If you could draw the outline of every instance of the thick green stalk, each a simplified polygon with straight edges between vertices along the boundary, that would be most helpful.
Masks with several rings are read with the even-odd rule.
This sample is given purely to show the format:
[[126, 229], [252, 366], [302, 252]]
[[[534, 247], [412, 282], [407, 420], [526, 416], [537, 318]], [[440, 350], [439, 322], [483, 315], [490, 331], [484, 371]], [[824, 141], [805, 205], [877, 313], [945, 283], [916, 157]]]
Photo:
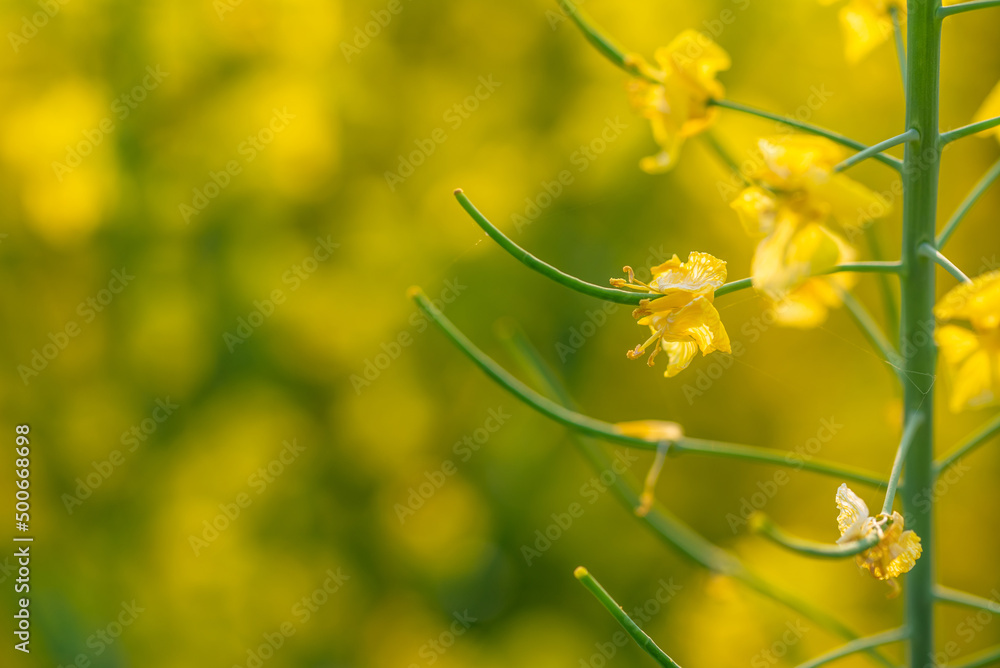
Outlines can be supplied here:
[[934, 323], [935, 263], [920, 252], [922, 244], [934, 244], [940, 159], [940, 138], [938, 114], [941, 24], [936, 14], [941, 5], [940, 0], [907, 0], [907, 43], [906, 128], [919, 132], [918, 140], [906, 144], [902, 174], [904, 190], [902, 257], [904, 268], [902, 279], [901, 346], [906, 383], [904, 390], [905, 429], [915, 420], [922, 420], [915, 429], [905, 461], [906, 485], [903, 495], [906, 527], [915, 531], [922, 541], [923, 554], [906, 578], [906, 625], [910, 632], [908, 665], [912, 668], [934, 665], [934, 546], [932, 496], [925, 493], [934, 483], [933, 452], [933, 383], [937, 353], [934, 338], [927, 333]]

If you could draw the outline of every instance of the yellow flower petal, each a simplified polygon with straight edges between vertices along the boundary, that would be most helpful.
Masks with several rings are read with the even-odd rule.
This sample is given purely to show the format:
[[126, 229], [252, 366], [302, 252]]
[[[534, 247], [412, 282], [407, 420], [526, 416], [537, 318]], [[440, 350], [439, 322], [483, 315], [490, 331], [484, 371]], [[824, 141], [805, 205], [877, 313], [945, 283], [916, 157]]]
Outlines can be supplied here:
[[716, 289], [725, 283], [727, 275], [726, 262], [706, 253], [698, 252], [690, 252], [687, 262], [681, 262], [676, 254], [670, 260], [652, 268], [653, 277], [650, 281], [650, 289], [667, 294], [677, 291], [683, 291], [695, 294], [713, 295]]
[[1000, 271], [994, 271], [980, 276], [949, 291], [935, 307], [935, 314], [939, 321], [935, 336], [952, 382], [950, 406], [954, 412], [993, 404], [1000, 401]]
[[857, 556], [856, 560], [859, 566], [867, 570], [878, 579], [883, 580], [894, 578], [911, 570], [922, 553], [920, 538], [912, 531], [904, 531], [904, 518], [897, 512], [893, 512], [890, 525], [887, 529], [877, 545]]
[[943, 360], [951, 366], [955, 367], [963, 362], [980, 347], [979, 338], [976, 333], [966, 328], [954, 325], [940, 325], [935, 332], [935, 338], [940, 350]]
[[721, 98], [724, 94], [723, 88], [716, 79], [717, 72], [729, 69], [731, 65], [731, 60], [727, 52], [720, 47], [701, 31], [689, 29], [679, 34], [668, 46], [656, 52], [656, 59], [664, 70], [671, 69], [678, 74], [696, 90], [708, 97]]
[[852, 491], [846, 484], [841, 484], [836, 493], [836, 502], [839, 512], [837, 520], [841, 538], [838, 543], [857, 540], [863, 536], [862, 530], [869, 517], [869, 511], [865, 502]]
[[757, 236], [770, 233], [774, 228], [778, 205], [775, 195], [758, 186], [751, 186], [744, 189], [730, 205], [736, 212], [746, 232], [752, 236]]
[[839, 16], [845, 39], [845, 53], [847, 61], [852, 64], [856, 64], [876, 48], [888, 40], [893, 31], [891, 18], [887, 10], [881, 12], [872, 0], [852, 0], [847, 6], [841, 9]]
[[817, 296], [817, 286], [825, 286], [829, 280], [824, 278], [816, 278], [808, 280], [800, 286], [794, 289], [778, 301], [772, 303], [776, 323], [783, 326], [803, 329], [814, 328], [824, 323], [828, 315], [829, 307], [825, 300]]
[[1000, 354], [995, 350], [980, 349], [973, 353], [952, 372], [953, 378], [950, 407], [953, 412], [958, 412], [967, 408], [979, 408], [997, 403], [1000, 389]]
[[691, 342], [674, 342], [662, 340], [662, 348], [668, 356], [668, 365], [664, 375], [666, 377], [672, 377], [676, 375], [681, 371], [688, 367], [691, 362], [698, 352], [698, 344]]
[[948, 292], [935, 308], [935, 315], [942, 320], [966, 320], [979, 330], [1000, 328], [1000, 270], [979, 275], [969, 283], [962, 283]]
[[717, 350], [726, 353], [731, 353], [730, 340], [717, 310], [711, 302], [704, 297], [697, 297], [691, 303], [677, 311], [673, 316], [670, 330], [695, 341], [703, 354], [706, 355]]
[[803, 224], [792, 217], [779, 222], [773, 232], [759, 243], [756, 249], [751, 270], [754, 287], [777, 300], [784, 298], [790, 290], [799, 285], [809, 276], [826, 271], [840, 262], [844, 257], [846, 244], [828, 229], [816, 223]]
[[756, 177], [783, 190], [790, 190], [801, 187], [806, 183], [807, 179], [814, 178], [817, 173], [830, 173], [833, 167], [846, 157], [845, 150], [830, 140], [812, 135], [800, 134], [789, 134], [763, 138], [758, 141], [758, 147], [762, 154], [763, 164], [755, 173]]
[[829, 215], [840, 225], [846, 229], [858, 229], [874, 218], [880, 218], [892, 212], [892, 203], [865, 186], [842, 174], [835, 173], [826, 178], [818, 179], [808, 187], [811, 196], [826, 203], [829, 207]]

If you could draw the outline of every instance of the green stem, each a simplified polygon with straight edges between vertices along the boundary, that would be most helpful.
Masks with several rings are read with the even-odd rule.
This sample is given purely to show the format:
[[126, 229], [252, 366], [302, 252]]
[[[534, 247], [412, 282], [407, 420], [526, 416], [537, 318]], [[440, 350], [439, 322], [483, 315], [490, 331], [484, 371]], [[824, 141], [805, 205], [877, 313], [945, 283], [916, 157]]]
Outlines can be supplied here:
[[981, 610], [993, 613], [1000, 613], [1000, 602], [983, 598], [972, 594], [946, 587], [942, 585], [936, 585], [934, 589], [935, 598], [939, 601]]
[[874, 319], [862, 305], [848, 290], [840, 290], [840, 295], [845, 307], [863, 333], [875, 349], [880, 352], [883, 359], [902, 383], [904, 377], [898, 366], [900, 356]]
[[974, 10], [996, 7], [1000, 6], [1000, 0], [973, 0], [975, 1], [966, 2], [938, 8], [937, 13], [939, 19]]
[[552, 280], [583, 294], [616, 303], [638, 305], [641, 300], [659, 297], [660, 295], [653, 293], [633, 292], [600, 286], [587, 282], [568, 274], [546, 263], [519, 246], [505, 235], [484, 216], [471, 202], [461, 189], [457, 189], [454, 194], [461, 206], [499, 246], [525, 265]]
[[[846, 639], [854, 639], [859, 636], [851, 629], [821, 608], [814, 606], [779, 588], [747, 568], [737, 557], [713, 544], [680, 520], [661, 504], [655, 502], [653, 508], [644, 516], [637, 518], [674, 549], [709, 571], [731, 577], [763, 596], [785, 606], [821, 627]], [[567, 408], [574, 408], [573, 402], [565, 387], [516, 325], [500, 327], [501, 338], [521, 365], [547, 393], [553, 396]], [[595, 441], [573, 433], [573, 440], [598, 473], [612, 469], [612, 461]], [[641, 503], [637, 485], [628, 472], [614, 477], [611, 488], [628, 510], [634, 509]], [[876, 650], [868, 650], [871, 657], [889, 668], [895, 665]]]
[[970, 124], [941, 134], [938, 144], [941, 148], [954, 141], [976, 133], [996, 127], [1000, 124], [1000, 116]]
[[583, 566], [575, 568], [574, 575], [597, 599], [625, 630], [632, 639], [651, 657], [661, 666], [668, 668], [681, 668], [674, 660], [659, 648], [651, 638], [626, 614], [622, 608], [593, 576]]
[[935, 476], [938, 476], [943, 471], [948, 468], [959, 459], [977, 447], [987, 442], [1000, 431], [1000, 415], [991, 422], [986, 425], [978, 431], [969, 436], [965, 441], [935, 462], [934, 469]]
[[[479, 349], [452, 323], [441, 313], [419, 289], [411, 288], [411, 296], [422, 311], [482, 370], [495, 381], [529, 406], [557, 422], [583, 433], [643, 450], [656, 450], [661, 443], [625, 435], [615, 425], [572, 411], [534, 391], [503, 368]], [[808, 470], [875, 486], [883, 486], [887, 482], [872, 473], [852, 467], [814, 459], [801, 461], [786, 451], [685, 437], [671, 444], [671, 452], [675, 454], [687, 453], [709, 455]]]
[[904, 463], [918, 428], [922, 425], [925, 418], [924, 414], [918, 414], [909, 421], [902, 435], [891, 472], [882, 510], [884, 514], [892, 513], [894, 500]]
[[869, 549], [878, 543], [879, 537], [874, 534], [868, 538], [844, 544], [829, 544], [803, 539], [795, 536], [778, 527], [770, 518], [763, 514], [758, 512], [751, 518], [751, 525], [755, 531], [763, 535], [779, 545], [792, 551], [809, 556], [819, 558], [839, 559], [854, 556]]
[[807, 662], [798, 665], [797, 668], [816, 668], [846, 656], [868, 649], [905, 640], [910, 636], [909, 631], [905, 626], [849, 642], [840, 647]]
[[834, 167], [835, 172], [843, 171], [867, 159], [881, 154], [888, 149], [910, 141], [915, 141], [919, 135], [917, 131], [911, 128], [905, 132], [864, 149], [846, 159]]
[[596, 25], [584, 11], [580, 10], [572, 0], [559, 0], [559, 5], [563, 10], [578, 27], [586, 39], [603, 55], [612, 63], [626, 72], [630, 75], [645, 79], [653, 83], [662, 83], [656, 79], [649, 77], [629, 59], [623, 47], [600, 29]]
[[965, 216], [972, 207], [984, 193], [1000, 176], [1000, 160], [998, 160], [974, 187], [950, 219], [936, 239], [935, 246], [939, 249], [943, 248], [946, 243]]
[[714, 294], [716, 298], [727, 294], [745, 289], [752, 288], [752, 278], [739, 279], [725, 284], [716, 290]]
[[958, 280], [965, 283], [971, 282], [969, 278], [952, 262], [930, 243], [926, 242], [920, 245], [919, 250], [920, 254], [932, 260], [947, 271]]
[[920, 247], [934, 241], [940, 164], [939, 91], [941, 24], [936, 14], [941, 5], [940, 0], [907, 0], [907, 43], [906, 128], [919, 131], [919, 140], [906, 144], [902, 174], [904, 192], [902, 256], [905, 273], [902, 288], [901, 344], [909, 352], [903, 361], [906, 377], [913, 380], [926, 379], [925, 383], [909, 382], [904, 385], [904, 430], [909, 430], [911, 421], [922, 420], [915, 429], [905, 461], [907, 476], [903, 505], [908, 529], [914, 530], [925, 546], [921, 557], [908, 575], [905, 597], [906, 624], [910, 632], [908, 666], [918, 668], [935, 664], [933, 591], [935, 568], [933, 520], [933, 501], [926, 492], [933, 484], [933, 380], [935, 376], [937, 353], [935, 341], [923, 331], [926, 324], [934, 322], [935, 270], [934, 263], [921, 254]]
[[[794, 119], [758, 109], [745, 105], [727, 100], [710, 100], [709, 104], [744, 113], [785, 124], [808, 133], [824, 137], [834, 142], [859, 151], [869, 148], [867, 145], [830, 130]], [[902, 167], [902, 161], [895, 157], [884, 154], [877, 154], [873, 158], [899, 171]]]

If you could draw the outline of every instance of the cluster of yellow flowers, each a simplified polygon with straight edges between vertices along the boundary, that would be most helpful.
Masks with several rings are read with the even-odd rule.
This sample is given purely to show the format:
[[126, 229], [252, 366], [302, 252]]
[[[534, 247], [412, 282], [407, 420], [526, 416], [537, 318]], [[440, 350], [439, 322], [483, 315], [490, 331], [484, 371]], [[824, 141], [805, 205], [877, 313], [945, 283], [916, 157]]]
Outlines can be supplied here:
[[[747, 234], [758, 240], [752, 261], [751, 284], [769, 303], [777, 321], [787, 326], [814, 327], [826, 320], [829, 309], [839, 306], [855, 280], [850, 273], [827, 273], [836, 266], [856, 260], [857, 252], [844, 236], [854, 237], [872, 218], [860, 212], [880, 211], [885, 216], [892, 207], [874, 192], [835, 170], [848, 155], [833, 141], [812, 135], [791, 134], [758, 139], [759, 160], [751, 173], [741, 175], [748, 185], [730, 202]], [[656, 68], [636, 54], [626, 59], [637, 75], [626, 86], [633, 105], [649, 120], [660, 152], [641, 161], [641, 169], [652, 174], [673, 169], [685, 139], [705, 131], [715, 122], [724, 89], [715, 76], [730, 67], [729, 55], [703, 34], [688, 29], [655, 55]], [[650, 347], [649, 366], [661, 349], [668, 355], [665, 377], [673, 377], [689, 365], [699, 350], [704, 356], [714, 351], [730, 352], [730, 340], [713, 301], [715, 293], [726, 281], [726, 263], [706, 253], [691, 252], [686, 263], [676, 257], [654, 268], [648, 284], [636, 280], [632, 268], [625, 266], [626, 278], [612, 279], [611, 285], [659, 295], [642, 301], [632, 314], [651, 336], [626, 354], [631, 359], [641, 358]], [[936, 308], [935, 337], [952, 378], [951, 408], [956, 411], [1000, 402], [1000, 271], [991, 271], [948, 292]], [[841, 544], [872, 540], [873, 545], [856, 556], [857, 565], [899, 591], [895, 578], [913, 568], [922, 551], [920, 539], [912, 530], [904, 530], [904, 519], [897, 511], [871, 517], [865, 503], [844, 484], [836, 493]], [[905, 20], [904, 0], [850, 0], [840, 10], [847, 60], [857, 62], [886, 40]], [[646, 421], [619, 425], [623, 432], [663, 443], [679, 437], [682, 428], [678, 424]], [[1000, 83], [975, 116], [981, 121], [1000, 115]], [[651, 506], [653, 489], [662, 464], [662, 451], [646, 482], [640, 514]], [[828, 6], [838, 0], [819, 0]]]
[[[854, 259], [855, 251], [836, 229], [859, 225], [858, 213], [880, 203], [876, 194], [832, 169], [846, 154], [831, 141], [803, 134], [760, 139], [761, 161], [754, 173], [744, 175], [751, 184], [731, 203], [749, 235], [760, 239], [753, 261], [753, 285], [771, 301], [778, 321], [790, 326], [814, 326], [824, 321], [828, 309], [840, 303], [839, 290], [851, 287], [850, 275], [816, 276], [840, 263]], [[673, 167], [684, 140], [711, 127], [718, 110], [710, 103], [723, 95], [723, 88], [714, 77], [731, 64], [728, 54], [704, 35], [688, 29], [655, 55], [660, 69], [654, 68], [638, 55], [628, 57], [641, 75], [628, 82], [632, 102], [650, 122], [661, 152], [640, 162], [647, 172], [663, 172]], [[730, 341], [713, 302], [714, 291], [726, 281], [725, 262], [707, 254], [694, 252], [685, 263], [676, 258], [653, 268], [650, 284], [637, 282], [627, 266], [628, 279], [614, 279], [611, 284], [658, 293], [664, 297], [643, 301], [633, 314], [642, 326], [650, 326], [651, 337], [628, 353], [630, 358], [640, 357], [650, 345], [657, 344], [649, 358], [650, 365], [661, 348], [668, 354], [667, 377], [674, 376], [688, 366], [697, 352], [730, 351]]]
[[[842, 301], [841, 293], [852, 287], [856, 278], [849, 272], [825, 275], [833, 267], [856, 260], [857, 252], [844, 236], [855, 237], [873, 218], [867, 212], [889, 213], [892, 206], [876, 193], [834, 169], [848, 155], [843, 148], [828, 139], [803, 133], [761, 138], [757, 144], [759, 158], [752, 172], [742, 175], [749, 184], [730, 202], [745, 231], [758, 241], [752, 260], [752, 285], [770, 305], [777, 323], [797, 327], [817, 327]], [[634, 53], [627, 58], [638, 74], [626, 85], [632, 103], [650, 122], [660, 153], [641, 160], [640, 167], [650, 173], [666, 172], [675, 165], [684, 140], [707, 130], [714, 123], [724, 89], [715, 76], [730, 67], [730, 56], [704, 34], [688, 29], [655, 54], [656, 68]], [[730, 341], [712, 298], [726, 280], [726, 262], [705, 253], [691, 252], [686, 263], [676, 257], [654, 268], [649, 284], [636, 281], [632, 270], [626, 266], [627, 279], [612, 279], [611, 285], [656, 293], [663, 296], [643, 301], [633, 314], [641, 326], [649, 326], [651, 337], [627, 353], [630, 359], [640, 358], [651, 345], [650, 366], [661, 348], [669, 357], [665, 376], [672, 377], [687, 367], [700, 349], [703, 356], [715, 351], [730, 352]], [[952, 410], [995, 403], [1000, 397], [1000, 274], [994, 272], [953, 290], [937, 308], [937, 341], [953, 378]], [[857, 61], [888, 38], [894, 20], [905, 21], [905, 6], [901, 0], [852, 0], [840, 10], [848, 60]], [[977, 113], [977, 120], [1000, 115], [1000, 83]]]
[[804, 327], [816, 326], [825, 320], [828, 308], [840, 305], [839, 291], [853, 285], [852, 275], [817, 276], [839, 264], [852, 261], [856, 256], [854, 249], [838, 232], [838, 227], [857, 231], [863, 221], [858, 212], [874, 210], [889, 211], [889, 206], [870, 190], [832, 169], [847, 156], [842, 149], [829, 140], [807, 135], [788, 135], [761, 139], [758, 144], [762, 159], [759, 167], [748, 178], [754, 183], [741, 192], [731, 204], [749, 235], [762, 238], [757, 246], [752, 263], [753, 286], [772, 301], [777, 321], [786, 325]]

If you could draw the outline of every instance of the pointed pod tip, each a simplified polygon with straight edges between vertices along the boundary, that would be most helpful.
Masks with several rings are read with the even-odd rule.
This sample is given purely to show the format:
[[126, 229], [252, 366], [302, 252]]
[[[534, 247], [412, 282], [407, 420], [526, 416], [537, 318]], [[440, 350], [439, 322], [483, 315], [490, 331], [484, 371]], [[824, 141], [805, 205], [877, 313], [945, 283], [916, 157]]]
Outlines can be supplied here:
[[422, 289], [418, 286], [414, 285], [409, 287], [406, 292], [407, 296], [411, 299], [414, 299], [418, 297], [423, 295]]
[[464, 193], [463, 189], [461, 188], [457, 188], [453, 190], [453, 195], [457, 196]]
[[574, 571], [574, 575], [578, 580], [586, 577], [589, 575], [589, 571], [583, 566], [578, 566]]

